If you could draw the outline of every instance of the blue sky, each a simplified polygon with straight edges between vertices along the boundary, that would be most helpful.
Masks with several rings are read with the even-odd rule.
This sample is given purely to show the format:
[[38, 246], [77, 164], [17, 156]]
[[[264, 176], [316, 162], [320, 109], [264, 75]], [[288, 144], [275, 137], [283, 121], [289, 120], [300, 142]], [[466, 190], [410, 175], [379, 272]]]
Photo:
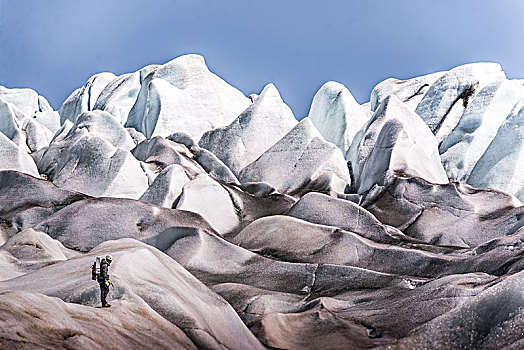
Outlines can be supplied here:
[[236, 0], [223, 1], [137, 0], [72, 1], [68, 0], [0, 0], [0, 85], [11, 87], [31, 87], [47, 98], [56, 110], [74, 89], [84, 84], [91, 75], [103, 71], [122, 74], [152, 63], [163, 63], [182, 54], [197, 53], [204, 55], [211, 70], [247, 94], [260, 91], [267, 82], [273, 82], [299, 119], [306, 116], [313, 96], [323, 83], [332, 79], [345, 84], [360, 103], [366, 102], [374, 85], [389, 77], [407, 78], [450, 68], [465, 63], [481, 61], [500, 62], [509, 78], [524, 78], [524, 0], [326, 0], [322, 1], [266, 0], [262, 1]]

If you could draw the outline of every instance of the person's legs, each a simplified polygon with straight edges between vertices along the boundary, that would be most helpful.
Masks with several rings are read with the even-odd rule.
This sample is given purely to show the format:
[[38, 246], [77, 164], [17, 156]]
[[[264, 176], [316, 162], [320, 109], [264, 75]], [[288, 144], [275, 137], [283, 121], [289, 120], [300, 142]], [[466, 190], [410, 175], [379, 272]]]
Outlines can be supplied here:
[[110, 289], [106, 286], [105, 282], [101, 282], [103, 283], [100, 283], [101, 297], [102, 306], [103, 306], [108, 303], [107, 302], [106, 300], [109, 290]]

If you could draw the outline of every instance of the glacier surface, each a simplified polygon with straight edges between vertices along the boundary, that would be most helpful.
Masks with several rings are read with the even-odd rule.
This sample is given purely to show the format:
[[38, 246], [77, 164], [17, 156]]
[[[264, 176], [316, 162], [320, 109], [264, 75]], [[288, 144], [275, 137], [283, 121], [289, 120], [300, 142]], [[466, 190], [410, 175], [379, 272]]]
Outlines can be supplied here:
[[[389, 78], [376, 85], [367, 103], [357, 103], [346, 86], [333, 81], [327, 82], [315, 93], [308, 117], [298, 122], [275, 86], [269, 82], [259, 94], [246, 95], [209, 70], [202, 56], [191, 54], [119, 76], [106, 72], [96, 74], [69, 96], [58, 111], [53, 110], [45, 98], [32, 89], [0, 88], [0, 348], [129, 349], [328, 349], [523, 348], [524, 325], [524, 205], [524, 80], [508, 79], [497, 63], [474, 63], [405, 80]], [[98, 284], [91, 280], [89, 269], [96, 257], [112, 254], [110, 309], [100, 309]]]

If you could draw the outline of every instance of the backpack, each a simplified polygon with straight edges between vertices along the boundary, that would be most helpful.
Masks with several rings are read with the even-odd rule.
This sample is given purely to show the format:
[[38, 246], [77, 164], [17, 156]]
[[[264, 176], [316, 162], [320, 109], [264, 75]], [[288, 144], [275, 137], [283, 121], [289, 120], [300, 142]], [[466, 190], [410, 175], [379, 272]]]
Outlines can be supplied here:
[[99, 274], [100, 276], [100, 271], [101, 261], [100, 257], [97, 257], [91, 268], [92, 272], [92, 280], [98, 280]]

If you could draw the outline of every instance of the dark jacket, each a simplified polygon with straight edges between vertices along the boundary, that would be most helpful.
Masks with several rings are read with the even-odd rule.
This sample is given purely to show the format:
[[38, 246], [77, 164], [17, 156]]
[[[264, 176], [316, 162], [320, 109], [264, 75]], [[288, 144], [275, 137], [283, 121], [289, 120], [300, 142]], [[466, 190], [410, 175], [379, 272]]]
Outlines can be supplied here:
[[100, 265], [100, 273], [98, 277], [98, 282], [101, 283], [102, 283], [108, 280], [109, 278], [108, 269], [108, 265], [106, 260], [104, 259], [102, 259]]

